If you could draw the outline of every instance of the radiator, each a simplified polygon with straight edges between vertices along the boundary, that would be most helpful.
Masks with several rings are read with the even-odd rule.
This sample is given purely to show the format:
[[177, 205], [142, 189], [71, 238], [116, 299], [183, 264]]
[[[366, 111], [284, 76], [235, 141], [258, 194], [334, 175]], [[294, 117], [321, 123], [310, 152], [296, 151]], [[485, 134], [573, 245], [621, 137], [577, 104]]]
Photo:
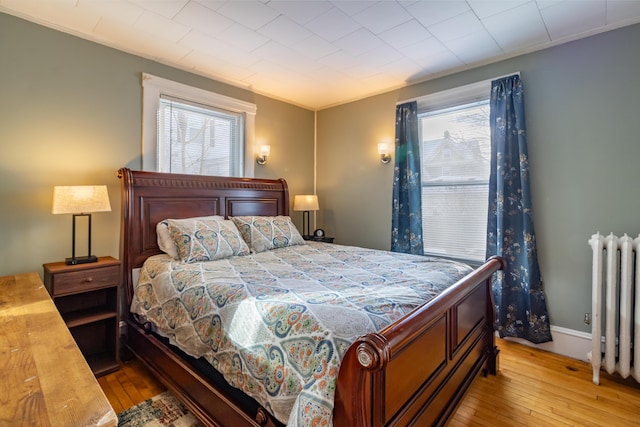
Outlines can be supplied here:
[[634, 239], [626, 235], [618, 237], [611, 234], [605, 237], [598, 233], [593, 235], [589, 241], [593, 251], [592, 272], [592, 343], [590, 355], [593, 372], [593, 382], [598, 385], [601, 366], [610, 374], [618, 373], [624, 378], [632, 377], [640, 383], [640, 285], [640, 255], [640, 236]]

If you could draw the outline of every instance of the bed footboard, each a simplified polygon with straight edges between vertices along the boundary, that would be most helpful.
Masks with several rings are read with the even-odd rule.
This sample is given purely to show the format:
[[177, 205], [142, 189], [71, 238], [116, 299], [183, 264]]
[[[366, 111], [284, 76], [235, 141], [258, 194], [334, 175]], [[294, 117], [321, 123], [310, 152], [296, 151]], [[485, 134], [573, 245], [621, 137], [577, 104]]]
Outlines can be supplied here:
[[342, 363], [338, 379], [334, 416], [334, 426], [373, 426], [444, 425], [479, 371], [483, 369], [495, 375], [497, 367], [497, 351], [493, 329], [495, 314], [490, 282], [492, 274], [504, 267], [504, 260], [494, 256], [482, 266], [427, 304], [380, 332], [363, 336], [349, 348]]

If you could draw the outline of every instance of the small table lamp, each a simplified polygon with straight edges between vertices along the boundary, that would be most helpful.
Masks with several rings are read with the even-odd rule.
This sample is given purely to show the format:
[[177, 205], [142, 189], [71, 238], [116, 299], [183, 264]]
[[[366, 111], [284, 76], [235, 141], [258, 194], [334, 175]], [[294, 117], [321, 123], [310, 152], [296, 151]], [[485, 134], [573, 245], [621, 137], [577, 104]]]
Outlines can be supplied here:
[[[104, 185], [100, 186], [54, 186], [52, 214], [73, 214], [72, 231], [72, 257], [64, 259], [67, 265], [71, 265], [97, 262], [97, 257], [91, 254], [91, 213], [96, 212], [100, 212], [111, 211], [108, 195], [107, 187]], [[76, 257], [75, 252], [76, 228], [76, 218], [79, 216], [88, 216], [88, 252], [87, 256]]]
[[319, 206], [318, 199], [317, 195], [296, 195], [294, 199], [294, 205], [293, 209], [296, 211], [303, 211], [303, 238], [307, 240], [310, 236], [309, 227], [309, 211], [315, 211], [319, 210]]

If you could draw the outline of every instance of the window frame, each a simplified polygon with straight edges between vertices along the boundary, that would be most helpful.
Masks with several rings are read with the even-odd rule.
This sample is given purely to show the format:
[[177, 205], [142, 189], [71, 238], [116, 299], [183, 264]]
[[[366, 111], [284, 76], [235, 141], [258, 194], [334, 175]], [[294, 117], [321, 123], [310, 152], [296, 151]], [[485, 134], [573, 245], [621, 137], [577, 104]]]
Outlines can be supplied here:
[[[493, 79], [482, 81], [450, 89], [423, 96], [416, 99], [418, 116], [436, 111], [443, 110], [477, 102], [489, 100], [491, 92], [491, 83]], [[462, 257], [445, 255], [424, 251], [424, 243], [423, 245], [423, 251], [425, 255], [451, 259], [461, 261], [473, 266], [478, 266], [483, 263], [480, 261], [472, 260]], [[422, 152], [421, 155], [421, 168], [423, 167], [422, 162]], [[423, 187], [421, 182], [421, 192]], [[424, 213], [422, 217], [424, 221]]]
[[235, 112], [243, 115], [244, 127], [243, 177], [254, 178], [255, 130], [255, 117], [257, 109], [255, 104], [233, 98], [145, 73], [142, 73], [143, 103], [142, 150], [142, 171], [158, 171], [158, 127], [160, 100], [162, 95], [195, 103], [208, 107]]

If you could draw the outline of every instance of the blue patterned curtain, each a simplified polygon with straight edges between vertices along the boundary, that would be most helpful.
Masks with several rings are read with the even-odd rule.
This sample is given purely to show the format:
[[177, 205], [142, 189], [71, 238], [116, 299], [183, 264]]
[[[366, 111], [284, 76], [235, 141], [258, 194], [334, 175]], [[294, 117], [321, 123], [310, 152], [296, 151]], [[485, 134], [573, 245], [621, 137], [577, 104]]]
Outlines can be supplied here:
[[415, 254], [423, 254], [421, 191], [421, 175], [420, 146], [418, 132], [417, 102], [414, 101], [396, 106], [395, 166], [394, 171], [392, 213], [392, 232], [391, 251]]
[[518, 75], [492, 81], [490, 108], [491, 142], [491, 170], [489, 188], [489, 207], [487, 227], [487, 256], [500, 255], [507, 261], [507, 268], [504, 273], [499, 273], [493, 283], [493, 291], [497, 312], [497, 326], [500, 336], [520, 337], [535, 343], [551, 341], [550, 326], [541, 275], [539, 270], [532, 213], [523, 93], [522, 84]]

